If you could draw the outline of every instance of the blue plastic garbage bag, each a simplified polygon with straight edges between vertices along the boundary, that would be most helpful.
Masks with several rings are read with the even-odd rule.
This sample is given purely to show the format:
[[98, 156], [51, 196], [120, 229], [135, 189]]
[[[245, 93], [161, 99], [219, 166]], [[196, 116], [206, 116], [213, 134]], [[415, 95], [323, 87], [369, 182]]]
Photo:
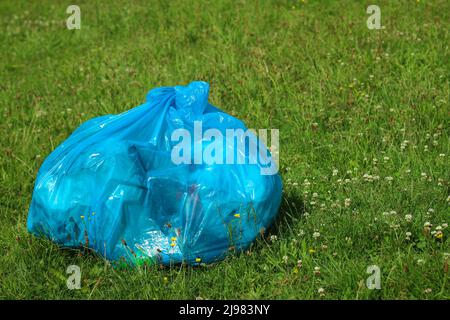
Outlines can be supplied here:
[[[89, 247], [109, 260], [138, 264], [146, 261], [166, 264], [182, 262], [192, 264], [213, 262], [224, 257], [230, 249], [245, 250], [259, 234], [273, 222], [280, 206], [282, 187], [280, 176], [275, 172], [262, 174], [262, 169], [267, 163], [246, 161], [255, 154], [249, 147], [243, 151], [237, 147], [240, 141], [247, 147], [255, 136], [235, 135], [218, 145], [220, 135], [247, 129], [243, 123], [208, 103], [209, 84], [202, 82], [193, 82], [187, 86], [163, 87], [151, 90], [144, 104], [121, 114], [98, 117], [84, 123], [46, 158], [38, 173], [28, 216], [28, 229], [32, 234], [49, 238], [63, 247]], [[270, 157], [270, 153], [257, 137], [258, 153]], [[213, 150], [210, 154], [216, 161], [202, 159], [203, 153], [209, 149]], [[204, 134], [211, 128], [216, 135], [195, 135], [199, 126]]]

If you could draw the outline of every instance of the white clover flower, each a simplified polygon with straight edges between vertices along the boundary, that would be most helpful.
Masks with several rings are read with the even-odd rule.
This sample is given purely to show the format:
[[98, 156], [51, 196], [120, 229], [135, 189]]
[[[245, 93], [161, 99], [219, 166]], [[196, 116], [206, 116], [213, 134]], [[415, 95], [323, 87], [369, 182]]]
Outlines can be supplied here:
[[302, 267], [302, 260], [298, 260], [297, 263], [297, 267], [300, 268]]
[[289, 259], [288, 256], [287, 257], [286, 255], [282, 257], [283, 262], [286, 264], [287, 263]]
[[408, 140], [404, 140], [401, 144], [400, 148], [401, 148], [402, 151], [405, 150], [406, 147], [408, 146], [409, 142]]
[[277, 239], [278, 239], [276, 235], [272, 235], [271, 234], [270, 239], [272, 242], [277, 241]]
[[411, 222], [412, 220], [412, 215], [411, 214], [407, 214], [406, 216], [405, 214], [405, 219], [407, 222]]
[[351, 199], [350, 198], [346, 198], [344, 201], [344, 205], [345, 207], [349, 207], [351, 204]]
[[389, 182], [393, 181], [393, 177], [389, 176], [387, 176], [386, 178], [385, 176], [385, 180]]
[[313, 238], [316, 239], [318, 239], [320, 237], [320, 233], [318, 232], [314, 232], [313, 234]]
[[322, 288], [318, 288], [318, 293], [322, 296], [326, 295], [325, 294], [325, 289], [321, 287]]
[[373, 182], [371, 181], [378, 180], [379, 178], [379, 176], [374, 175], [376, 176], [374, 176], [367, 173], [363, 175], [363, 179], [368, 182]]
[[333, 176], [336, 176], [338, 174], [338, 170], [336, 169], [334, 169], [332, 173]]

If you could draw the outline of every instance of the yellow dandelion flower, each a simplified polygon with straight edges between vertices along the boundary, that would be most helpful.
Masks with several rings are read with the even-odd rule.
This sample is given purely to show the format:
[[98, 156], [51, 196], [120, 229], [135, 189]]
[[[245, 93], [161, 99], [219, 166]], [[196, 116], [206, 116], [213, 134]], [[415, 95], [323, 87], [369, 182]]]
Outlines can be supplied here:
[[83, 219], [84, 219], [84, 215], [81, 215], [80, 218]]
[[238, 213], [237, 213], [233, 215], [235, 216], [233, 217], [240, 218], [240, 214]]
[[174, 247], [176, 245], [173, 241], [170, 245], [172, 247]]
[[197, 258], [196, 257], [195, 262], [200, 263], [201, 262], [201, 258]]
[[309, 251], [310, 254], [313, 254], [317, 251], [312, 248], [310, 248]]
[[172, 237], [171, 240], [173, 242], [174, 242], [178, 239], [176, 237]]
[[168, 282], [168, 278], [166, 277], [164, 277], [163, 280], [166, 284]]

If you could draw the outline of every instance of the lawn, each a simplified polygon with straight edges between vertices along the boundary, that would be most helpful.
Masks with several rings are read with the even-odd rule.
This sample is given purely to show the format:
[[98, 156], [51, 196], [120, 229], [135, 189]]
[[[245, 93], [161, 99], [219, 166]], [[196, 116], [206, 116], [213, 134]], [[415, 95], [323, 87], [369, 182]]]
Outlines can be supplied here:
[[[381, 30], [367, 29], [367, 1], [138, 1], [75, 1], [81, 10], [81, 30], [67, 30], [66, 25], [68, 1], [9, 1], [0, 2], [0, 112], [0, 299], [7, 299], [326, 299], [450, 299], [449, 266], [450, 259], [450, 212], [449, 163], [450, 2], [446, 0], [426, 1], [376, 1], [381, 10]], [[243, 120], [249, 128], [278, 128], [280, 132], [280, 171], [284, 186], [282, 206], [275, 226], [246, 252], [232, 254], [223, 261], [210, 265], [161, 267], [156, 265], [124, 269], [113, 268], [108, 262], [86, 250], [62, 250], [47, 240], [35, 238], [27, 233], [26, 220], [37, 171], [47, 155], [84, 121], [97, 116], [125, 111], [142, 103], [150, 88], [188, 83], [194, 80], [208, 81], [211, 86], [210, 103]], [[67, 290], [66, 267], [78, 264], [82, 273], [81, 290]], [[367, 268], [373, 265], [380, 269], [380, 290], [366, 287]]]

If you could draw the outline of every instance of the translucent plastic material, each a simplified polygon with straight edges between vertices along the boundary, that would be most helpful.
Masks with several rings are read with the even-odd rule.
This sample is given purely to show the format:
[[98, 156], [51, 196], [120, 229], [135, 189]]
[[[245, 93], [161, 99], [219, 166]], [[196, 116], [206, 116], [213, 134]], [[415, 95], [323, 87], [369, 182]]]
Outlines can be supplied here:
[[[65, 141], [54, 150], [43, 163], [38, 173], [28, 217], [28, 230], [35, 235], [47, 237], [63, 247], [88, 247], [110, 260], [138, 263], [150, 261], [166, 264], [183, 262], [191, 264], [214, 261], [222, 258], [233, 248], [240, 250], [246, 249], [257, 236], [272, 223], [279, 209], [282, 187], [279, 174], [261, 175], [261, 164], [175, 164], [171, 157], [173, 148], [179, 141], [171, 141], [174, 130], [183, 128], [192, 133], [194, 121], [201, 122], [203, 129], [214, 128], [225, 134], [226, 129], [247, 129], [241, 121], [221, 111], [208, 103], [209, 84], [202, 82], [194, 82], [186, 86], [162, 87], [150, 91], [144, 104], [121, 114], [98, 117], [84, 123]], [[211, 141], [201, 138], [201, 146], [203, 150]], [[223, 148], [232, 150], [232, 146], [225, 144]]]

